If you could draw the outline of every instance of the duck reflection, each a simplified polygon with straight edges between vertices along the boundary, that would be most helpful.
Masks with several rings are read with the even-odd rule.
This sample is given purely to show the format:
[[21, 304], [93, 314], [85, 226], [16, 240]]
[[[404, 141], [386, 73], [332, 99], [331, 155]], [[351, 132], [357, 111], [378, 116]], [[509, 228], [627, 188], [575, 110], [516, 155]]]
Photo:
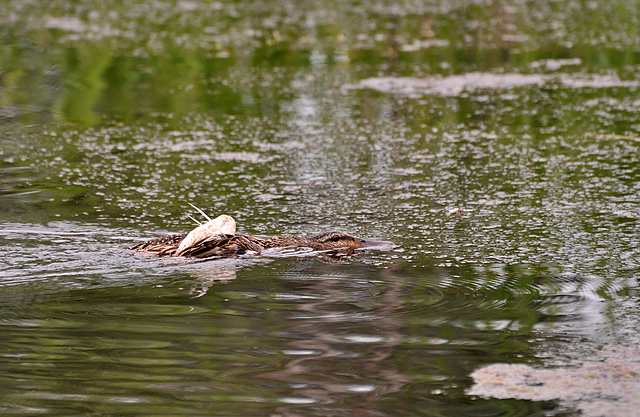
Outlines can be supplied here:
[[[386, 282], [382, 285], [368, 281], [348, 281], [345, 289], [345, 281], [333, 279], [321, 279], [310, 285], [308, 290], [316, 296], [301, 301], [289, 318], [287, 330], [290, 348], [283, 351], [284, 355], [296, 357], [287, 361], [280, 370], [261, 374], [264, 379], [284, 382], [295, 391], [295, 397], [282, 399], [283, 404], [275, 410], [283, 416], [299, 415], [292, 409], [306, 403], [315, 405], [345, 402], [344, 411], [351, 415], [387, 415], [379, 409], [378, 399], [398, 391], [410, 382], [412, 378], [390, 367], [387, 361], [394, 353], [396, 347], [402, 343], [402, 335], [397, 331], [403, 326], [396, 313], [401, 307], [401, 294], [402, 280], [387, 271], [375, 278]], [[320, 276], [333, 276], [336, 267], [327, 264], [318, 264], [311, 273]], [[350, 265], [350, 269], [360, 268], [362, 277], [367, 275], [367, 266]]]
[[[182, 271], [186, 270], [189, 274], [196, 279], [190, 293], [194, 299], [204, 296], [211, 287], [218, 284], [229, 283], [237, 278], [237, 269], [240, 265], [245, 266], [250, 263], [259, 262], [255, 257], [250, 259], [246, 258], [230, 258], [216, 259], [210, 263], [207, 259], [186, 266], [181, 265]], [[315, 251], [311, 248], [299, 247], [292, 247], [284, 250], [279, 248], [271, 252], [265, 251], [263, 260], [272, 257], [315, 257], [327, 264], [339, 264], [350, 259], [359, 252], [351, 248], [322, 251]]]
[[191, 298], [198, 298], [204, 296], [212, 286], [231, 282], [237, 278], [237, 269], [238, 259], [221, 259], [214, 262], [199, 262], [186, 267], [187, 271], [195, 280], [190, 291]]

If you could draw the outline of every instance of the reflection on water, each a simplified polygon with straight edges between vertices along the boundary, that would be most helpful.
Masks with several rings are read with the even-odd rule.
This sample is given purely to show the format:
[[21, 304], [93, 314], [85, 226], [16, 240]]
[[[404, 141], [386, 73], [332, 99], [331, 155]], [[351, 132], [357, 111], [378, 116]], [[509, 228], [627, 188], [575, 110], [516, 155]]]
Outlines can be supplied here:
[[[180, 268], [145, 283], [132, 280], [123, 288], [104, 282], [80, 284], [76, 290], [49, 280], [46, 284], [23, 284], [23, 293], [32, 288], [32, 297], [12, 297], [2, 301], [2, 311], [4, 369], [2, 401], [7, 412], [60, 414], [85, 412], [98, 406], [106, 412], [134, 411], [133, 405], [144, 404], [144, 413], [194, 413], [204, 408], [230, 414], [267, 413], [294, 415], [306, 409], [313, 414], [334, 410], [345, 415], [377, 411], [393, 415], [380, 400], [398, 395], [399, 402], [407, 404], [407, 396], [439, 390], [459, 397], [459, 381], [468, 371], [470, 357], [484, 356], [497, 345], [514, 354], [527, 354], [528, 349], [499, 327], [489, 330], [495, 321], [514, 321], [495, 307], [479, 308], [444, 288], [431, 288], [395, 274], [392, 268], [324, 263], [318, 260], [284, 258], [257, 265], [238, 265], [236, 280], [210, 287], [207, 295], [192, 299], [190, 287], [195, 281]], [[433, 408], [452, 407], [448, 398], [436, 398]], [[215, 270], [212, 261], [200, 273]], [[502, 342], [494, 337], [504, 332]], [[411, 383], [415, 389], [402, 392]]]
[[[9, 414], [79, 415], [94, 414], [205, 415], [561, 415], [567, 407], [586, 410], [584, 402], [570, 403], [563, 397], [502, 397], [491, 391], [478, 398], [468, 395], [474, 371], [505, 363], [531, 367], [572, 366], [578, 369], [602, 347], [638, 344], [639, 197], [638, 5], [630, 2], [348, 2], [125, 2], [13, 2], [0, 3], [0, 250], [6, 255], [0, 258], [0, 411]], [[273, 253], [206, 262], [145, 256], [121, 249], [124, 245], [191, 228], [189, 202], [212, 214], [227, 213], [237, 219], [240, 234], [307, 236], [334, 229], [399, 245], [391, 250], [342, 256], [317, 253]]]
[[[3, 224], [2, 241], [17, 248], [17, 259], [3, 260], [0, 312], [4, 335], [0, 350], [5, 360], [1, 398], [4, 411], [14, 413], [77, 414], [99, 407], [107, 412], [122, 412], [144, 403], [144, 413], [195, 413], [204, 408], [230, 414], [273, 413], [284, 415], [338, 413], [346, 415], [374, 413], [385, 415], [420, 412], [425, 395], [433, 413], [454, 409], [458, 415], [475, 415], [479, 408], [460, 404], [468, 376], [478, 364], [534, 358], [530, 343], [554, 328], [551, 318], [572, 315], [575, 322], [589, 302], [561, 282], [558, 269], [523, 265], [450, 268], [431, 264], [417, 269], [396, 256], [404, 252], [366, 253], [342, 263], [325, 262], [321, 256], [255, 257], [198, 262], [145, 256], [118, 248], [124, 242], [135, 238], [135, 231], [62, 222], [46, 225]], [[512, 407], [535, 414], [547, 406], [515, 402]], [[491, 402], [482, 401], [480, 408], [493, 409]]]

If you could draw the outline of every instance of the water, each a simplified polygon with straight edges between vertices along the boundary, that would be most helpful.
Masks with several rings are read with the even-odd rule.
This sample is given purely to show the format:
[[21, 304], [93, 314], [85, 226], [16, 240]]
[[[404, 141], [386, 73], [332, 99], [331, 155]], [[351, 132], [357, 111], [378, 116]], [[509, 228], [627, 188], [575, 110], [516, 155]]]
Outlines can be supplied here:
[[[602, 354], [638, 344], [638, 274], [640, 198], [637, 4], [632, 2], [440, 3], [211, 2], [45, 3], [3, 2], [0, 13], [0, 249], [6, 254], [0, 261], [0, 411], [10, 415], [371, 415], [540, 416], [621, 414], [635, 404], [633, 393], [607, 391], [609, 367], [602, 367], [601, 391], [555, 391], [551, 397], [520, 389], [521, 395], [479, 390], [473, 375], [505, 363], [560, 370], [618, 358]], [[337, 260], [317, 252], [276, 253], [205, 262], [144, 256], [121, 248], [126, 245], [194, 227], [188, 215], [196, 215], [189, 202], [213, 215], [232, 214], [240, 232], [268, 236], [283, 234], [309, 235], [334, 229], [397, 244], [392, 250], [354, 254]]]

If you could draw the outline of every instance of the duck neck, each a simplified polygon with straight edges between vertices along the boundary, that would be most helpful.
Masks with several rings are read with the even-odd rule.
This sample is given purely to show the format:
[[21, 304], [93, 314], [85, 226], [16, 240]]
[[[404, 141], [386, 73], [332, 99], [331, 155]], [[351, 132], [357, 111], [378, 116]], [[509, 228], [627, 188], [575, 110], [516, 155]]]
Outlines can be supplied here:
[[310, 239], [302, 237], [294, 236], [282, 235], [284, 236], [278, 236], [267, 239], [264, 240], [264, 248], [271, 248], [291, 246], [301, 246], [301, 245], [309, 247], [313, 249], [319, 249], [318, 243]]

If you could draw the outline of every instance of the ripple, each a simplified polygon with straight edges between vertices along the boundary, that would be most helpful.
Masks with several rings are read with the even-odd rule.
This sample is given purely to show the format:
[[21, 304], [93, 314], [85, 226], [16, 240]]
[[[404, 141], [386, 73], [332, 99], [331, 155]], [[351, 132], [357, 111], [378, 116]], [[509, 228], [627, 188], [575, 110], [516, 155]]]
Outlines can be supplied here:
[[101, 304], [93, 309], [93, 311], [111, 314], [118, 316], [148, 316], [149, 312], [153, 311], [154, 316], [172, 316], [177, 315], [181, 316], [188, 315], [194, 315], [203, 314], [209, 311], [209, 309], [202, 307], [183, 305], [158, 305], [146, 304], [142, 305], [136, 304], [129, 304], [119, 303], [117, 304]]

